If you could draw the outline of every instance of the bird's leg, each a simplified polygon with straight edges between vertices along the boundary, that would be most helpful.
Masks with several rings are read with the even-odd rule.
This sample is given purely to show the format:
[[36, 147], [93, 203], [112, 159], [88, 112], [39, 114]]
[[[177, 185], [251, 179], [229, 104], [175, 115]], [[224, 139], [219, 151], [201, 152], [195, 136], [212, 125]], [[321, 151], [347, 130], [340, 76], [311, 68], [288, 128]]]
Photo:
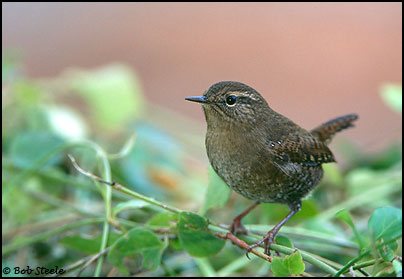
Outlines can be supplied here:
[[290, 218], [300, 210], [300, 205], [292, 207], [291, 207], [290, 211], [287, 216], [282, 219], [276, 226], [265, 235], [263, 239], [256, 243], [248, 247], [247, 252], [247, 256], [248, 258], [248, 253], [254, 248], [259, 246], [260, 244], [264, 242], [265, 254], [269, 256], [270, 256], [270, 246], [279, 230]]
[[241, 220], [244, 217], [252, 210], [258, 205], [261, 203], [257, 201], [252, 205], [236, 217], [234, 218], [232, 223], [230, 227], [230, 231], [232, 234], [239, 233], [243, 234], [247, 234], [247, 232], [246, 228], [242, 225]]

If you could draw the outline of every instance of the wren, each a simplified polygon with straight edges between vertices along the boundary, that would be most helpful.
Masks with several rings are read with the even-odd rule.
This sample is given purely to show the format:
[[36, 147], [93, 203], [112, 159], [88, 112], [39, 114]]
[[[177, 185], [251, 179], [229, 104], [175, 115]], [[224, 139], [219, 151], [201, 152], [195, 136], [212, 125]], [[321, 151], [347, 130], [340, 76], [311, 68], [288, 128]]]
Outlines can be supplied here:
[[269, 248], [280, 228], [296, 213], [300, 210], [302, 199], [310, 193], [319, 183], [323, 175], [322, 163], [335, 162], [334, 156], [327, 146], [334, 134], [346, 128], [353, 126], [352, 122], [359, 118], [356, 114], [348, 114], [329, 121], [310, 131], [304, 129], [287, 118], [271, 109], [263, 97], [251, 87], [243, 83], [231, 81], [222, 81], [211, 86], [202, 96], [184, 98], [189, 101], [202, 103], [207, 125], [207, 130], [205, 142], [209, 161], [215, 171], [231, 189], [247, 198], [256, 201], [253, 205], [235, 218], [230, 228], [231, 233], [247, 233], [240, 220], [260, 203], [277, 203], [286, 204], [290, 210], [289, 214], [271, 230], [267, 233], [263, 239], [247, 249], [247, 253], [264, 242], [265, 254], [270, 255]]

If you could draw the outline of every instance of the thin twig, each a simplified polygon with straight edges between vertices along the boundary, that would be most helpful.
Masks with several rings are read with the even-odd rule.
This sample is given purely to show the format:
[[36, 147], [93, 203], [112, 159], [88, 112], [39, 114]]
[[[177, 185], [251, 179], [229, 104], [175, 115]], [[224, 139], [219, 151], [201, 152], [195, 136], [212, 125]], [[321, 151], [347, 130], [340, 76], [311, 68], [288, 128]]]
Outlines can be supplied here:
[[79, 271], [76, 276], [76, 277], [80, 276], [80, 275], [87, 267], [101, 256], [108, 252], [111, 248], [112, 247], [109, 247], [90, 257], [88, 260]]
[[366, 277], [370, 276], [370, 274], [366, 272], [366, 271], [361, 268], [355, 268], [355, 266], [351, 266], [353, 267], [353, 270], [357, 270], [365, 276], [368, 276]]
[[[249, 245], [247, 243], [233, 235], [233, 234], [229, 232], [226, 235], [222, 234], [218, 234], [219, 237], [224, 239], [228, 239], [230, 240], [236, 245], [241, 248], [245, 250], [249, 249]], [[251, 249], [251, 253], [252, 253], [261, 258], [269, 262], [271, 262], [273, 258], [255, 249]]]
[[57, 273], [50, 274], [49, 277], [57, 277], [62, 276], [62, 274], [65, 276], [69, 273], [71, 272], [77, 268], [82, 265], [89, 260], [92, 256], [90, 255], [91, 256], [87, 256], [67, 266], [63, 268], [62, 268], [64, 272], [62, 273], [61, 274]]
[[73, 271], [79, 267], [84, 264], [84, 265], [81, 269], [76, 276], [77, 278], [85, 268], [100, 256], [101, 256], [109, 251], [111, 247], [109, 247], [104, 250], [94, 255], [90, 255], [83, 258], [63, 268], [64, 272], [62, 274], [56, 273], [50, 275], [49, 277], [58, 277], [64, 275], [64, 276], [69, 273]]
[[136, 134], [132, 134], [130, 137], [119, 152], [114, 154], [109, 154], [107, 155], [108, 159], [119, 159], [126, 156], [132, 149], [134, 145], [136, 138]]
[[106, 184], [110, 186], [116, 190], [129, 195], [136, 198], [157, 206], [174, 213], [180, 213], [183, 211], [182, 210], [172, 207], [155, 200], [155, 199], [147, 197], [130, 190], [124, 186], [118, 183], [114, 182], [107, 181], [91, 173], [86, 171], [80, 167], [77, 163], [75, 159], [72, 155], [68, 154], [68, 156], [72, 162], [73, 165], [78, 171], [86, 176], [96, 180], [102, 183]]
[[80, 167], [77, 163], [75, 159], [71, 154], [67, 154], [67, 155], [72, 162], [73, 166], [81, 173], [88, 177], [92, 178], [102, 183], [106, 184], [110, 186], [115, 186], [116, 183], [115, 182], [111, 182], [104, 180], [97, 176], [91, 173], [86, 171]]

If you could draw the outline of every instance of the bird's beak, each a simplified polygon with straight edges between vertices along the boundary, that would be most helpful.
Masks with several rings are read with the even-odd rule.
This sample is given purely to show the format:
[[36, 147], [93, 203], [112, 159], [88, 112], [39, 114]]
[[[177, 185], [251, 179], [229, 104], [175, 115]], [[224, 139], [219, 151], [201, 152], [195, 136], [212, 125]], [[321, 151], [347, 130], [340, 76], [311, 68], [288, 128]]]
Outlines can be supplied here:
[[185, 98], [185, 100], [195, 102], [204, 103], [208, 103], [208, 102], [205, 96], [196, 96], [194, 97], [189, 97]]

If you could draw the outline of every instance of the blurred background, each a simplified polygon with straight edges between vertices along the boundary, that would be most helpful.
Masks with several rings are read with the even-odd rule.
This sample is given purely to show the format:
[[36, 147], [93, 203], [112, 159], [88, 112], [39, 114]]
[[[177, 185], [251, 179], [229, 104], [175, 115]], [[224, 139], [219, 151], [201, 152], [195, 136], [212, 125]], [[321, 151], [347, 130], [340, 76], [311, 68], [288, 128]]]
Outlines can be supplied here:
[[386, 83], [402, 83], [402, 3], [152, 3], [2, 3], [2, 50], [15, 49], [19, 51], [26, 73], [32, 77], [55, 77], [68, 67], [92, 68], [115, 62], [125, 63], [137, 72], [146, 100], [198, 120], [202, 127], [204, 119], [201, 109], [195, 104], [185, 102], [183, 97], [202, 94], [212, 83], [224, 80], [241, 81], [257, 89], [268, 101], [273, 108], [308, 129], [339, 115], [355, 112], [361, 115], [357, 127], [344, 134], [366, 150], [378, 150], [395, 139], [401, 138], [401, 117], [386, 108], [379, 96], [380, 88]]
[[[402, 199], [402, 3], [2, 3], [2, 244], [3, 266], [67, 266], [103, 249], [101, 239], [109, 238], [108, 247], [127, 230], [140, 227], [152, 230], [161, 240], [169, 233], [169, 246], [162, 248], [163, 266], [151, 271], [138, 261], [129, 261], [130, 273], [155, 276], [188, 276], [215, 275], [260, 276], [268, 275], [269, 265], [254, 258], [248, 262], [244, 252], [227, 242], [221, 253], [201, 261], [188, 255], [178, 241], [176, 219], [148, 203], [114, 191], [109, 195], [103, 185], [96, 184], [73, 168], [66, 154], [73, 154], [83, 168], [108, 180], [114, 180], [139, 193], [183, 210], [196, 212], [217, 223], [227, 224], [251, 203], [228, 189], [209, 166], [204, 145], [206, 126], [201, 105], [184, 101], [184, 97], [200, 95], [214, 83], [225, 80], [242, 81], [260, 92], [272, 108], [308, 130], [344, 113], [356, 113], [360, 116], [354, 127], [334, 137], [331, 147], [338, 164], [324, 164], [325, 176], [320, 185], [304, 203], [302, 209], [280, 232], [292, 237], [295, 246], [343, 265], [356, 256], [358, 244], [352, 230], [335, 214], [343, 209], [352, 214], [355, 225], [367, 243], [371, 243], [367, 221], [376, 208], [389, 205], [401, 215]], [[242, 221], [263, 234], [288, 213], [286, 205], [262, 204]], [[123, 275], [108, 257], [100, 271], [93, 263], [82, 275]], [[389, 259], [372, 270], [386, 276], [394, 273]], [[324, 275], [319, 269], [306, 263], [306, 271], [313, 275]], [[107, 223], [104, 212], [114, 212]], [[294, 225], [305, 232], [294, 231]], [[396, 254], [401, 255], [401, 245]]]

